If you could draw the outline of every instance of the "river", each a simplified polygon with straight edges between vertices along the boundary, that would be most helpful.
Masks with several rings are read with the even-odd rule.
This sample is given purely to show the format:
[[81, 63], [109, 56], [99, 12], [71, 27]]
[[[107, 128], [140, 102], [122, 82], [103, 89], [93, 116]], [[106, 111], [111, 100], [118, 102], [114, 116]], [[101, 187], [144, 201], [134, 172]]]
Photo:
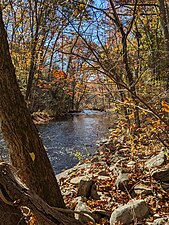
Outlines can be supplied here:
[[[63, 170], [71, 167], [77, 164], [80, 159], [85, 158], [92, 154], [96, 151], [97, 147], [97, 143], [108, 135], [108, 128], [113, 126], [113, 120], [111, 114], [106, 113], [92, 110], [84, 110], [83, 113], [74, 114], [69, 116], [64, 119], [57, 121], [53, 121], [47, 124], [42, 125], [38, 125], [38, 128], [49, 157], [55, 172], [57, 174]], [[1, 135], [0, 138], [0, 151], [2, 160], [8, 161], [8, 156], [7, 151]]]

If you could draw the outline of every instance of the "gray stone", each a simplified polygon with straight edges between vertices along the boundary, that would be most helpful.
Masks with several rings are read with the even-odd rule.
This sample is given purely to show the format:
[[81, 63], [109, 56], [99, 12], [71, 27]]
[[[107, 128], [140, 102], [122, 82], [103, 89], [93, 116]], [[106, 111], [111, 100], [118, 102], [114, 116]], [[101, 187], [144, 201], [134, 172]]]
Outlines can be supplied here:
[[93, 176], [77, 176], [79, 177], [72, 178], [70, 181], [71, 184], [78, 186], [80, 185], [80, 181], [83, 180], [84, 180], [88, 179], [86, 180], [90, 179], [91, 181], [92, 177]]
[[91, 167], [91, 164], [89, 163], [85, 163], [83, 164], [79, 165], [81, 164], [79, 164], [75, 166], [72, 168], [66, 170], [56, 175], [56, 179], [59, 181], [63, 179], [65, 179], [69, 176], [71, 176], [71, 174], [75, 173], [77, 170], [89, 168]]
[[63, 179], [66, 179], [68, 175], [70, 175], [72, 172], [72, 168], [67, 170], [66, 170], [56, 175], [56, 179], [59, 181]]
[[149, 159], [145, 164], [145, 168], [149, 168], [148, 169], [158, 166], [162, 166], [160, 165], [166, 164], [167, 160], [166, 154], [165, 154], [162, 150], [159, 154]]
[[121, 160], [119, 160], [114, 164], [110, 165], [110, 169], [109, 167], [110, 171], [114, 172], [113, 173], [113, 175], [118, 176], [120, 173], [122, 169], [121, 164]]
[[70, 184], [72, 184], [77, 186], [81, 183], [79, 182], [86, 176], [77, 176], [79, 177], [75, 177], [70, 180]]
[[98, 176], [97, 179], [100, 180], [111, 180], [110, 176]]
[[155, 171], [152, 173], [152, 177], [156, 180], [159, 180], [163, 182], [169, 182], [169, 167], [164, 167], [166, 168], [159, 169]]
[[85, 202], [79, 201], [78, 202], [78, 203], [75, 208], [75, 211], [83, 212], [87, 212], [90, 214], [86, 216], [82, 214], [79, 214], [75, 213], [75, 219], [79, 220], [82, 224], [88, 224], [88, 223], [92, 221], [90, 220], [94, 220], [92, 214], [92, 213], [87, 206]]
[[107, 142], [108, 142], [109, 139], [107, 138], [105, 138], [101, 140], [100, 139], [99, 144], [103, 144]]
[[147, 186], [142, 184], [139, 184], [134, 187], [134, 191], [137, 195], [141, 194], [148, 195], [152, 195], [153, 193], [153, 189]]
[[143, 200], [134, 200], [136, 201], [132, 201], [127, 204], [123, 206], [118, 207], [112, 214], [110, 220], [110, 225], [113, 225], [117, 223], [122, 223], [126, 225], [128, 225], [135, 219], [137, 219], [137, 221], [144, 219], [149, 213], [149, 209], [147, 203]]
[[153, 225], [169, 225], [169, 217], [165, 217], [163, 218], [159, 218], [153, 221]]
[[137, 163], [135, 161], [131, 161], [127, 163], [127, 167], [132, 167]]
[[125, 191], [130, 189], [129, 181], [128, 174], [129, 173], [121, 173], [117, 178], [116, 183], [115, 183], [118, 190], [120, 190]]
[[62, 190], [62, 195], [65, 196], [71, 196], [71, 197], [75, 196], [76, 192], [77, 191], [73, 190], [67, 189], [69, 190], [64, 190], [64, 193]]
[[84, 176], [84, 178], [80, 180], [80, 182], [77, 195], [79, 196], [88, 197], [86, 198], [90, 197], [91, 193], [91, 189], [93, 184], [93, 181], [91, 177], [86, 176], [85, 178]]

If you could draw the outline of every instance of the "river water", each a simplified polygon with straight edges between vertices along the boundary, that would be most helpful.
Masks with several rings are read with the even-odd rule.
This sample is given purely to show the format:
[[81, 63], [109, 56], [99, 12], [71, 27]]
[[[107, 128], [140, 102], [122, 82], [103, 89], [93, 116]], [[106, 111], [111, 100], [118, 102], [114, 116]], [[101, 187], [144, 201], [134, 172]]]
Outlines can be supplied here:
[[[107, 113], [91, 110], [84, 110], [84, 113], [75, 114], [68, 117], [59, 121], [53, 121], [47, 124], [42, 125], [38, 125], [38, 128], [49, 157], [55, 172], [57, 174], [63, 170], [71, 167], [77, 164], [80, 159], [85, 158], [92, 154], [96, 151], [97, 147], [97, 143], [108, 135], [108, 128], [113, 127], [113, 120], [112, 115]], [[0, 137], [0, 148], [1, 158], [4, 160], [8, 160], [8, 156], [7, 151], [1, 135]]]

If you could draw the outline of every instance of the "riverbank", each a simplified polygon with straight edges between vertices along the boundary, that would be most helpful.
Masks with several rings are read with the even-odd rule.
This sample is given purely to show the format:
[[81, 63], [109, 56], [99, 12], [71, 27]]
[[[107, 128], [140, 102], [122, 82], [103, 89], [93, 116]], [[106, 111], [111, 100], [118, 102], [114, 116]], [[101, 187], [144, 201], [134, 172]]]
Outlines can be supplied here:
[[56, 115], [58, 116], [54, 115], [50, 115], [50, 113], [44, 111], [38, 112], [36, 112], [32, 113], [32, 119], [34, 123], [39, 125], [40, 124], [45, 124], [53, 120], [59, 120], [67, 118], [73, 116], [73, 115], [88, 114], [88, 112], [90, 112], [89, 114], [93, 114], [93, 112], [96, 113], [96, 112], [101, 113], [105, 113], [107, 112], [101, 109], [85, 109], [81, 111], [70, 111], [64, 114]]
[[168, 224], [169, 220], [169, 168], [168, 149], [163, 147], [160, 143], [153, 139], [148, 140], [145, 129], [143, 128], [138, 135], [133, 136], [129, 133], [122, 131], [122, 129], [116, 128], [111, 133], [109, 138], [100, 144], [99, 148], [96, 154], [90, 158], [80, 163], [76, 166], [58, 175], [57, 176], [67, 207], [73, 210], [82, 211], [87, 211], [90, 216], [86, 217], [81, 215], [76, 215], [82, 222], [84, 224], [99, 224], [103, 225], [128, 224]]

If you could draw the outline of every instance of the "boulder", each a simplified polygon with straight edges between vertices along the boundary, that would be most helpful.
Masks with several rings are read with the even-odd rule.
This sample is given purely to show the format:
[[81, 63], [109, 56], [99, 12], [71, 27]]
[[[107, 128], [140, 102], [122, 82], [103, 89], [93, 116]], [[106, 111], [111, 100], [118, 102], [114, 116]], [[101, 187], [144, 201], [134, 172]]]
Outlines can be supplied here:
[[87, 170], [85, 169], [90, 168], [91, 164], [89, 163], [82, 163], [84, 164], [79, 164], [75, 166], [72, 168], [66, 170], [56, 175], [56, 179], [59, 181], [60, 181], [67, 178], [76, 173], [76, 171], [83, 170], [83, 169]]
[[72, 173], [73, 169], [71, 168], [72, 169], [68, 169], [56, 175], [56, 179], [58, 180], [59, 183], [62, 179], [65, 179]]
[[158, 180], [162, 182], [169, 182], [169, 167], [167, 167], [160, 169], [156, 170], [152, 173], [152, 177], [156, 180]]
[[153, 225], [165, 225], [169, 224], [169, 217], [163, 217], [165, 218], [160, 218], [156, 219], [153, 221]]
[[128, 174], [129, 173], [120, 173], [120, 174], [117, 178], [116, 183], [115, 183], [118, 190], [120, 190], [125, 191], [130, 189], [129, 181]]
[[160, 165], [166, 164], [167, 160], [167, 158], [165, 152], [161, 151], [158, 155], [154, 156], [147, 161], [145, 163], [145, 168], [150, 169], [157, 166], [162, 166]]
[[77, 195], [79, 196], [83, 196], [84, 197], [89, 198], [91, 194], [91, 190], [93, 183], [93, 181], [91, 177], [85, 176], [86, 177], [82, 177], [84, 178], [80, 180], [78, 191]]
[[82, 179], [83, 180], [91, 180], [92, 178], [92, 176], [79, 176], [75, 177], [70, 180], [70, 184], [72, 184], [76, 186], [79, 186]]
[[80, 200], [79, 199], [78, 203], [75, 208], [75, 211], [82, 212], [87, 212], [90, 214], [79, 214], [75, 213], [75, 219], [79, 220], [82, 224], [90, 224], [88, 223], [94, 220], [92, 214], [92, 213], [89, 209], [85, 202], [84, 202]]
[[123, 206], [118, 207], [111, 215], [110, 221], [110, 225], [112, 225], [120, 223], [127, 225], [129, 225], [135, 219], [137, 219], [137, 221], [144, 219], [149, 213], [149, 209], [147, 203], [143, 200], [134, 200]]

